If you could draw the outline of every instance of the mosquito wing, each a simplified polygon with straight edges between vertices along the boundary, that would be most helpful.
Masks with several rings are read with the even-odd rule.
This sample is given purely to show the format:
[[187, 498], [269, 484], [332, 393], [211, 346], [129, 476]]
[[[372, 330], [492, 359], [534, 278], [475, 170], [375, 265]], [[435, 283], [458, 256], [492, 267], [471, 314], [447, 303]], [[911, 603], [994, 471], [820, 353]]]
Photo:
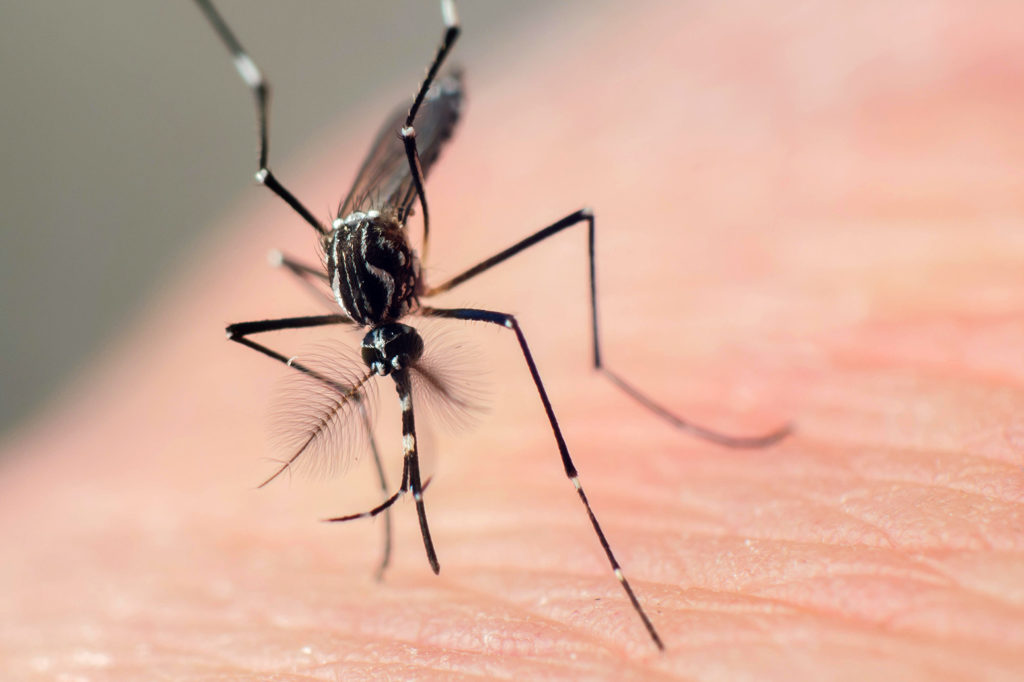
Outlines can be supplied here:
[[[389, 208], [397, 210], [402, 221], [409, 215], [416, 197], [416, 191], [399, 131], [403, 127], [411, 101], [395, 109], [378, 133], [349, 194], [339, 208], [337, 217], [344, 218], [355, 211], [382, 210]], [[463, 94], [461, 73], [455, 72], [438, 79], [428, 91], [415, 120], [416, 138], [424, 178], [438, 157], [441, 147], [451, 136], [459, 117]]]

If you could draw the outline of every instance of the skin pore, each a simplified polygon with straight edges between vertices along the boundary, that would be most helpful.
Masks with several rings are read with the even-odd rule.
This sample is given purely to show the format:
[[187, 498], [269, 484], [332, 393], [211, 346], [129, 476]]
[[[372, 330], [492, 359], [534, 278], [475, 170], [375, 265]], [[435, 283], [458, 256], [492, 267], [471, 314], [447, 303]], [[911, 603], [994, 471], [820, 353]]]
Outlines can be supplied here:
[[[1024, 665], [1024, 238], [1021, 7], [989, 2], [981, 9], [939, 0], [902, 4], [830, 3], [828, 8], [670, 3], [612, 10], [531, 38], [530, 49], [466, 65], [470, 103], [463, 124], [427, 184], [432, 219], [429, 275], [438, 282], [570, 212], [589, 205], [596, 213], [598, 289], [606, 363], [667, 406], [700, 424], [740, 435], [760, 433], [792, 418], [797, 434], [769, 450], [733, 451], [672, 431], [590, 370], [584, 227], [569, 231], [450, 293], [442, 301], [515, 313], [529, 341], [597, 516], [668, 650], [659, 655], [616, 583], [569, 482], [514, 339], [506, 330], [450, 324], [481, 348], [491, 406], [473, 430], [423, 433], [427, 509], [441, 565], [439, 577], [426, 566], [411, 499], [395, 506], [396, 556], [383, 583], [373, 581], [381, 524], [322, 525], [317, 519], [368, 509], [381, 500], [367, 458], [328, 481], [283, 480], [253, 490], [270, 469], [264, 414], [285, 368], [225, 341], [220, 331], [231, 321], [323, 312], [285, 273], [264, 266], [271, 246], [312, 261], [315, 241], [307, 226], [264, 190], [248, 190], [178, 282], [57, 404], [7, 440], [0, 477], [1, 595], [0, 667], [19, 679], [146, 679], [156, 669], [166, 678], [297, 679], [1014, 679]], [[281, 168], [310, 207], [337, 201], [377, 121], [345, 121], [315, 156]], [[377, 413], [391, 481], [399, 477], [398, 402], [393, 387], [381, 383]], [[303, 338], [284, 335], [275, 344], [300, 350]]]

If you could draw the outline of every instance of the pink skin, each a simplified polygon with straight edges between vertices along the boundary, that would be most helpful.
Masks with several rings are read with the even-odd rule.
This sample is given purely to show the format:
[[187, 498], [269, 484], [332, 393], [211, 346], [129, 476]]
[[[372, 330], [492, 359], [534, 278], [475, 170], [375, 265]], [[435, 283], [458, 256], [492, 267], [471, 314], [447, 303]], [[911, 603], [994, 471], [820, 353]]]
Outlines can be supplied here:
[[[344, 479], [253, 487], [272, 470], [262, 424], [275, 385], [287, 370], [222, 338], [226, 322], [320, 311], [286, 275], [263, 266], [268, 246], [311, 255], [311, 232], [268, 192], [251, 190], [170, 293], [51, 409], [7, 442], [0, 488], [1, 667], [9, 679], [285, 679], [1017, 679], [1024, 668], [1024, 235], [1023, 7], [1018, 3], [849, 3], [814, 5], [675, 3], [593, 17], [562, 35], [573, 16], [555, 16], [524, 52], [501, 51], [469, 69], [470, 106], [455, 142], [430, 182], [435, 282], [584, 204], [597, 211], [600, 297], [606, 361], [673, 409], [705, 425], [749, 435], [793, 417], [799, 433], [771, 450], [734, 452], [676, 433], [589, 372], [583, 229], [561, 236], [442, 299], [517, 313], [533, 348], [595, 511], [667, 646], [659, 655], [613, 578], [568, 481], [511, 333], [479, 326], [465, 333], [486, 349], [493, 408], [473, 432], [422, 436], [426, 469], [436, 476], [425, 498], [443, 571], [435, 578], [426, 565], [410, 501], [396, 506], [396, 562], [382, 585], [372, 581], [381, 524], [326, 525], [316, 519], [368, 508], [380, 499], [365, 460]], [[283, 162], [281, 177], [315, 208], [336, 199], [357, 158], [336, 150], [362, 150], [374, 124], [367, 116], [320, 145], [301, 171]], [[382, 384], [379, 413], [392, 481], [399, 477], [395, 392]], [[283, 335], [274, 344], [295, 353], [303, 342]]]

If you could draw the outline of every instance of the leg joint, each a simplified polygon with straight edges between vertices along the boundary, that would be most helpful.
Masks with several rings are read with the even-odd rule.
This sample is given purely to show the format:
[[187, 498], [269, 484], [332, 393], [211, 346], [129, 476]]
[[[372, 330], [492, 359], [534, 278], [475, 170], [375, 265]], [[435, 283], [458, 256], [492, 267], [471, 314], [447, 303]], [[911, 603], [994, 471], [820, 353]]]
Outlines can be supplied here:
[[[454, 2], [454, 0], [442, 0], [441, 7], [443, 22], [448, 29], [448, 34], [454, 29], [457, 35], [459, 29], [459, 23]], [[446, 42], [454, 39], [446, 34]]]

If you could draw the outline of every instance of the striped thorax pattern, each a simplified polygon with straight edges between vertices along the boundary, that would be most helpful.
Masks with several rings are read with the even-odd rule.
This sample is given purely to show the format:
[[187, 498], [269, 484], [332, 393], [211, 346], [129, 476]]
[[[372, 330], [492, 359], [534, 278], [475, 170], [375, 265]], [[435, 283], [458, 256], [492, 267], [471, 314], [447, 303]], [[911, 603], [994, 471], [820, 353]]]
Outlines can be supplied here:
[[416, 285], [419, 275], [419, 262], [407, 240], [403, 225], [395, 215], [374, 210], [365, 212], [353, 212], [345, 218], [334, 221], [332, 230], [326, 237], [327, 268], [334, 297], [343, 310], [358, 324], [370, 326], [400, 318], [411, 309], [415, 301]]

